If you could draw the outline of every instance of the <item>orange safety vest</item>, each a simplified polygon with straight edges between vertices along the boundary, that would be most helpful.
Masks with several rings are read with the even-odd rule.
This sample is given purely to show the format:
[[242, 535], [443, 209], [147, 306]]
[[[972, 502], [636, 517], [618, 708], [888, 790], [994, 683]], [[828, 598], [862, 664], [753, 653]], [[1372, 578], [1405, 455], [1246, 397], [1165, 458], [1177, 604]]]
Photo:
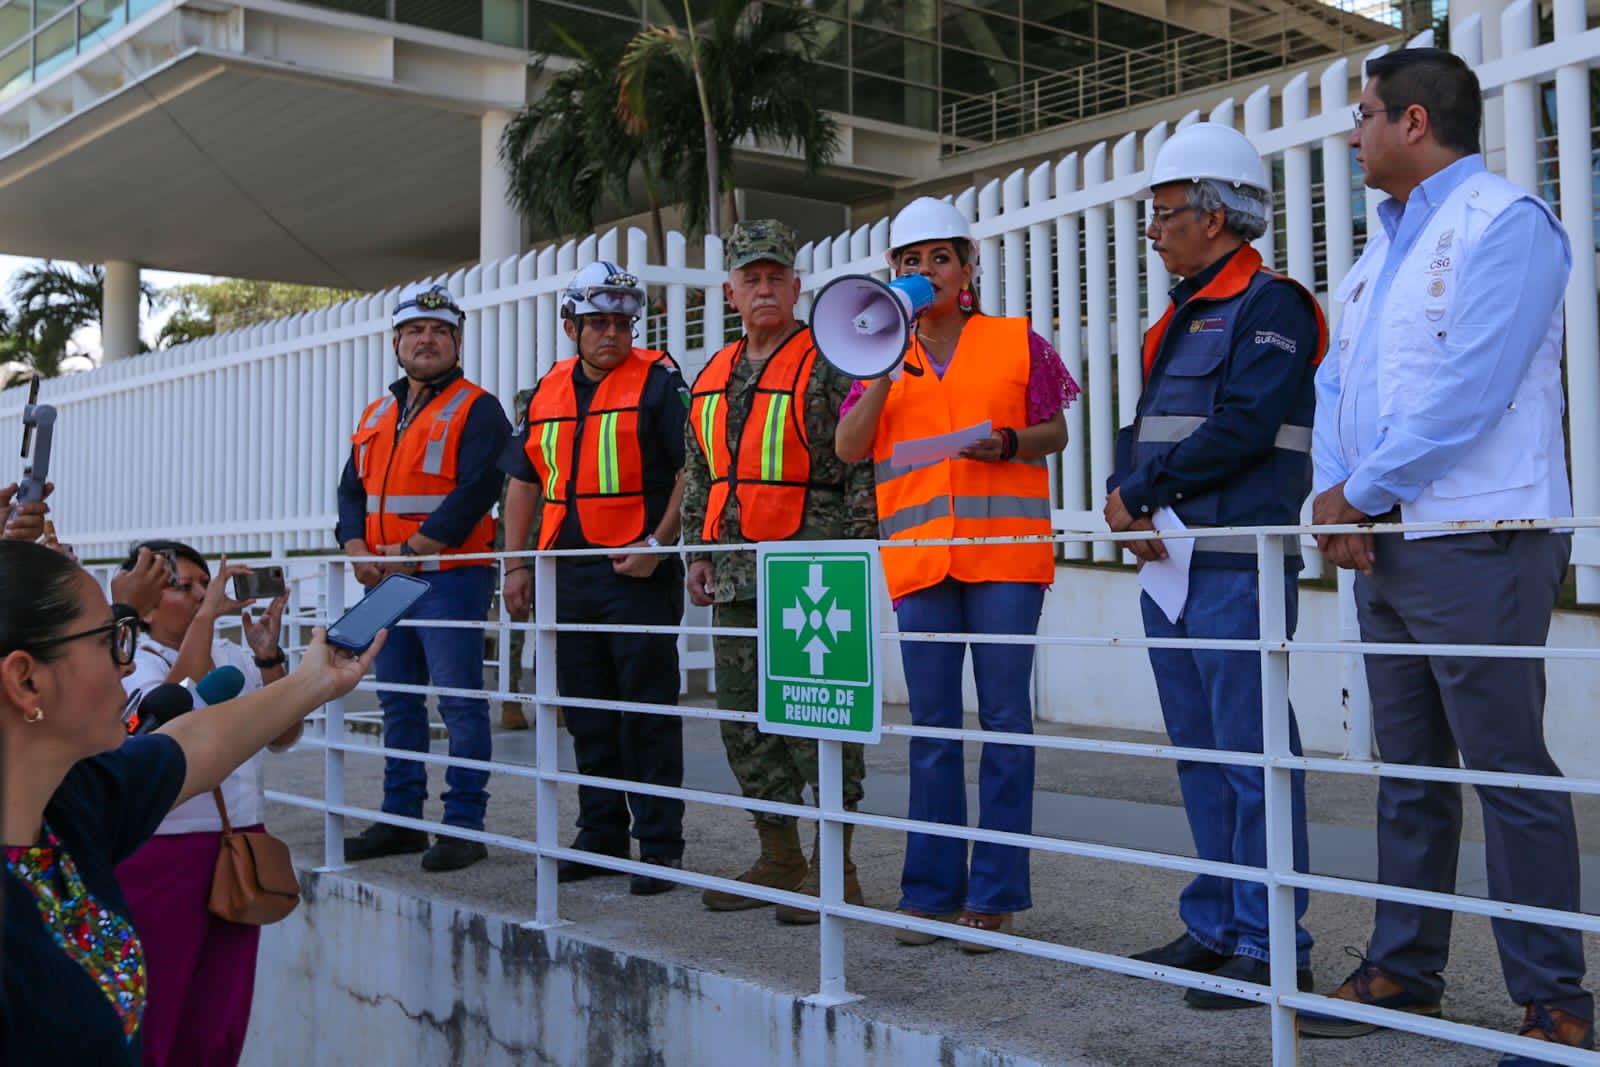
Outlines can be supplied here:
[[[352, 438], [355, 466], [367, 496], [365, 538], [372, 549], [406, 541], [457, 486], [459, 449], [470, 408], [486, 391], [459, 377], [430, 401], [402, 431], [398, 431], [399, 405], [391, 393], [368, 405]], [[496, 521], [486, 513], [461, 545], [444, 548], [442, 555], [491, 552]], [[488, 565], [488, 560], [446, 561], [422, 564], [422, 570]]]
[[711, 478], [702, 538], [712, 544], [720, 539], [723, 513], [732, 494], [738, 505], [741, 535], [749, 541], [788, 539], [800, 528], [807, 499], [810, 474], [810, 448], [805, 426], [805, 394], [816, 359], [809, 328], [801, 328], [791, 335], [758, 372], [752, 402], [735, 449], [728, 440], [726, 390], [734, 367], [744, 351], [744, 339], [720, 350], [697, 377], [691, 394], [690, 423], [707, 463]]
[[561, 362], [545, 375], [528, 404], [525, 452], [537, 472], [544, 499], [538, 548], [553, 547], [569, 507], [575, 505], [584, 538], [593, 545], [612, 547], [633, 543], [643, 538], [647, 521], [642, 454], [638, 431], [640, 402], [651, 368], [659, 361], [674, 366], [665, 352], [634, 348], [631, 357], [609, 371], [597, 386], [585, 416], [579, 418], [573, 379], [577, 358]]
[[[988, 463], [956, 458], [906, 468], [892, 465], [894, 443], [948, 433], [989, 420], [995, 428], [1027, 426], [1026, 396], [1031, 363], [1027, 320], [977, 315], [967, 320], [955, 353], [942, 378], [932, 372], [919, 346], [908, 359], [921, 360], [925, 374], [905, 374], [892, 384], [873, 441], [880, 538], [891, 540], [1050, 535], [1051, 531], [1048, 471], [1040, 458]], [[950, 578], [970, 582], [1053, 582], [1055, 552], [1050, 542], [1013, 544], [882, 547], [881, 560], [891, 596], [897, 599]]]

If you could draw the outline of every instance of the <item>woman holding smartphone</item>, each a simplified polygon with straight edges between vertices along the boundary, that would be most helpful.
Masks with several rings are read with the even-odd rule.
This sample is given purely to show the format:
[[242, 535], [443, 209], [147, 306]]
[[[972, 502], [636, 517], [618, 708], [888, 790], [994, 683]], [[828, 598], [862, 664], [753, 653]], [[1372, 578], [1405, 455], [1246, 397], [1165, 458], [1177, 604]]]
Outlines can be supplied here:
[[4, 803], [0, 811], [4, 954], [0, 958], [0, 1064], [104, 1064], [138, 1067], [148, 990], [144, 929], [137, 930], [113, 869], [146, 840], [176, 803], [204, 796], [271, 740], [288, 735], [315, 708], [352, 690], [369, 668], [382, 640], [358, 657], [334, 651], [318, 627], [295, 672], [272, 686], [173, 720], [151, 736], [125, 737], [123, 677], [130, 672], [138, 633], [134, 616], [113, 611], [96, 581], [73, 561], [40, 545], [0, 541], [0, 753]]
[[[163, 820], [148, 843], [116, 868], [135, 923], [143, 939], [151, 995], [143, 1025], [143, 1063], [148, 1067], [230, 1067], [239, 1060], [249, 1020], [260, 928], [221, 920], [208, 912], [208, 900], [222, 833], [221, 815], [214, 797], [206, 793], [178, 806]], [[168, 682], [196, 681], [220, 667], [235, 667], [244, 678], [243, 693], [250, 693], [285, 676], [286, 660], [278, 641], [287, 594], [280, 595], [256, 618], [246, 609], [251, 602], [229, 597], [228, 580], [251, 574], [250, 567], [223, 562], [214, 578], [205, 559], [191, 546], [177, 541], [151, 541], [135, 546], [121, 567], [125, 572], [137, 565], [141, 548], [167, 558], [170, 578], [158, 604], [140, 618], [141, 636], [123, 687], [130, 695]], [[238, 831], [263, 829], [262, 753], [257, 752], [225, 779], [221, 788], [229, 819]], [[244, 644], [216, 636], [218, 620], [240, 611]], [[277, 751], [294, 743], [301, 730], [298, 720], [268, 746]]]

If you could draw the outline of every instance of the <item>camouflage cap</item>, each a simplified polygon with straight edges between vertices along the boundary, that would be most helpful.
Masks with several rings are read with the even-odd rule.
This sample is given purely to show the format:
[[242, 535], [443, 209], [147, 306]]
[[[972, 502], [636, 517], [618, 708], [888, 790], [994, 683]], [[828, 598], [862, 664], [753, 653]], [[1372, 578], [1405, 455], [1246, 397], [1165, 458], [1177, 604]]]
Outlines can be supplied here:
[[756, 219], [737, 222], [724, 242], [724, 269], [731, 271], [760, 260], [769, 260], [788, 267], [794, 267], [798, 241], [795, 232], [787, 225], [776, 219]]

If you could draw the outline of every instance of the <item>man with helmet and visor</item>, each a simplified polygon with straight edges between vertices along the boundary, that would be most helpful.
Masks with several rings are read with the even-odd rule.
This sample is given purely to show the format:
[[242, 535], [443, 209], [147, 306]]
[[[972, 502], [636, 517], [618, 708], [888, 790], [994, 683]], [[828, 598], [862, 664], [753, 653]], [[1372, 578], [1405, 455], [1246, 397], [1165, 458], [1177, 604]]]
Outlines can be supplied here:
[[[1296, 524], [1311, 484], [1310, 446], [1315, 368], [1326, 346], [1326, 327], [1314, 297], [1295, 281], [1267, 271], [1251, 241], [1264, 234], [1271, 210], [1270, 188], [1261, 156], [1244, 136], [1228, 126], [1202, 122], [1175, 133], [1158, 152], [1147, 188], [1136, 195], [1151, 202], [1147, 235], [1169, 271], [1180, 278], [1165, 316], [1144, 336], [1144, 387], [1134, 423], [1120, 431], [1104, 515], [1112, 531], [1150, 530], [1166, 508], [1188, 527]], [[1188, 748], [1261, 752], [1263, 745], [1259, 656], [1255, 652], [1197, 648], [1153, 648], [1148, 651], [1167, 729], [1173, 743]], [[1203, 873], [1191, 881], [1178, 900], [1184, 932], [1173, 942], [1135, 955], [1136, 959], [1258, 983], [1269, 981], [1266, 886]], [[1195, 540], [1186, 601], [1173, 619], [1148, 594], [1140, 597], [1145, 631], [1154, 638], [1255, 639], [1259, 634], [1256, 542], [1247, 537]], [[1261, 768], [1180, 761], [1177, 775], [1199, 857], [1253, 867], [1265, 866], [1264, 774]], [[1307, 859], [1303, 773], [1295, 772], [1291, 793], [1295, 867], [1304, 871]], [[1291, 637], [1296, 623], [1299, 540], [1288, 537], [1283, 581]], [[1310, 935], [1297, 924], [1308, 902], [1305, 890], [1296, 890], [1297, 965], [1299, 988], [1310, 988]], [[1261, 1003], [1196, 988], [1186, 991], [1185, 1002], [1199, 1009], [1245, 1008]], [[1140, 565], [1167, 557], [1159, 540], [1128, 542]], [[1300, 752], [1298, 732], [1291, 713], [1291, 748]]]
[[[679, 536], [687, 388], [673, 360], [664, 352], [635, 347], [632, 336], [647, 294], [636, 278], [612, 263], [596, 262], [579, 270], [561, 296], [562, 327], [579, 350], [576, 357], [557, 363], [538, 383], [522, 415], [523, 422], [499, 461], [510, 478], [505, 507], [507, 546], [524, 546], [535, 527], [539, 549], [609, 548], [613, 554], [559, 558], [557, 565], [557, 618], [562, 623], [674, 626], [682, 619], [683, 569], [675, 555], [641, 551], [675, 543]], [[676, 638], [671, 634], [563, 632], [557, 637], [557, 683], [561, 696], [675, 706], [680, 686]], [[570, 706], [565, 713], [580, 773], [672, 787], [683, 783], [682, 720], [673, 715]], [[641, 861], [668, 867], [681, 867], [683, 801], [580, 785], [577, 850], [628, 858], [631, 835], [639, 840]], [[528, 616], [533, 576], [526, 560], [511, 560], [506, 566], [502, 598], [514, 619]], [[560, 882], [621, 873], [565, 859], [557, 865]], [[675, 882], [633, 874], [629, 892], [643, 896], [669, 891]]]
[[[386, 556], [389, 562], [354, 564], [356, 580], [370, 588], [391, 573], [410, 573], [431, 585], [409, 614], [412, 621], [457, 620], [482, 622], [487, 616], [496, 576], [490, 560], [453, 560], [454, 555], [491, 552], [495, 522], [491, 515], [503, 481], [496, 463], [511, 426], [498, 400], [465, 379], [459, 361], [464, 314], [443, 285], [421, 283], [403, 288], [393, 316], [393, 348], [405, 375], [365, 410], [352, 437], [353, 448], [339, 484], [337, 538], [349, 556]], [[395, 627], [377, 659], [374, 671], [379, 683], [481, 689], [483, 684], [483, 633], [481, 628]], [[482, 843], [442, 834], [430, 848], [424, 831], [377, 823], [345, 842], [347, 860], [421, 851], [424, 870], [452, 870], [468, 866], [487, 855]], [[481, 760], [492, 757], [486, 700], [440, 695], [437, 707], [448, 731], [450, 756]], [[422, 753], [430, 748], [426, 700], [419, 694], [380, 689], [386, 747]], [[483, 829], [488, 772], [451, 766], [447, 771], [443, 821], [448, 825]], [[390, 756], [385, 763], [383, 812], [421, 819], [428, 786], [422, 763]]]

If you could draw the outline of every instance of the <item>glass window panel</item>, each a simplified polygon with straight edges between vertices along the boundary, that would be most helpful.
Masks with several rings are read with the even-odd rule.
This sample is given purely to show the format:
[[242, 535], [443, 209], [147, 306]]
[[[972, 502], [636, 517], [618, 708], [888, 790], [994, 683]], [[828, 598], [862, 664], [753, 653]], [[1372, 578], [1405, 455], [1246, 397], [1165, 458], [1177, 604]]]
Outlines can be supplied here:
[[465, 4], [449, 2], [442, 0], [395, 0], [395, 21], [457, 35], [481, 38], [483, 17], [482, 4]]
[[0, 54], [0, 102], [24, 90], [32, 81], [30, 54], [30, 48], [25, 41], [5, 54]]
[[1027, 21], [1041, 24], [1054, 29], [1065, 30], [1083, 37], [1093, 39], [1096, 35], [1096, 10], [1100, 5], [1093, 0], [1029, 0], [1023, 13]]
[[123, 24], [125, 6], [122, 0], [87, 0], [80, 9], [79, 22], [80, 40], [88, 41], [98, 33], [108, 33]]
[[35, 26], [41, 26], [57, 14], [70, 8], [75, 0], [35, 0], [36, 19]]
[[948, 48], [953, 46], [988, 55], [1016, 59], [1020, 54], [1020, 23], [1014, 19], [989, 14], [947, 2], [944, 8], [941, 44]]
[[379, 18], [388, 18], [388, 0], [308, 0], [314, 5], [363, 16]]
[[909, 85], [858, 73], [853, 80], [853, 113], [861, 116], [924, 129], [936, 129], [938, 113], [936, 92], [931, 88]]
[[[1059, 71], [1092, 64], [1096, 58], [1096, 47], [1093, 41], [1064, 34], [1040, 34], [1026, 36], [1023, 46], [1023, 59], [1028, 68], [1037, 68], [1043, 71]], [[1030, 78], [1037, 75], [1030, 71]]]
[[816, 58], [820, 61], [849, 65], [849, 54], [850, 38], [848, 25], [844, 22], [832, 19], [821, 18], [817, 19], [816, 47]]
[[528, 4], [530, 23], [530, 47], [537, 52], [572, 55], [571, 49], [553, 28], [557, 27], [587, 50], [601, 50], [624, 43], [640, 30], [638, 21], [598, 16], [563, 5], [534, 0]]
[[4, 51], [27, 37], [31, 29], [31, 14], [27, 2], [13, 2], [0, 8], [0, 51]]
[[1098, 15], [1099, 28], [1097, 38], [1105, 43], [1125, 49], [1143, 49], [1162, 43], [1165, 38], [1165, 25], [1159, 21], [1107, 6], [1102, 6]]
[[856, 25], [868, 25], [908, 33], [915, 36], [931, 38], [936, 24], [936, 0], [850, 0], [850, 14]]
[[810, 84], [810, 94], [820, 108], [849, 114], [850, 108], [849, 92], [850, 88], [850, 72], [842, 67], [819, 65], [814, 70], [813, 78]]
[[936, 85], [938, 76], [936, 51], [931, 43], [856, 26], [853, 31], [853, 66], [859, 70], [929, 85]]
[[943, 86], [958, 93], [976, 95], [1014, 86], [1020, 81], [1020, 70], [1015, 62], [961, 51], [947, 47], [941, 51], [941, 77]]
[[76, 53], [75, 19], [69, 14], [35, 33], [35, 74], [41, 75], [64, 63]]

